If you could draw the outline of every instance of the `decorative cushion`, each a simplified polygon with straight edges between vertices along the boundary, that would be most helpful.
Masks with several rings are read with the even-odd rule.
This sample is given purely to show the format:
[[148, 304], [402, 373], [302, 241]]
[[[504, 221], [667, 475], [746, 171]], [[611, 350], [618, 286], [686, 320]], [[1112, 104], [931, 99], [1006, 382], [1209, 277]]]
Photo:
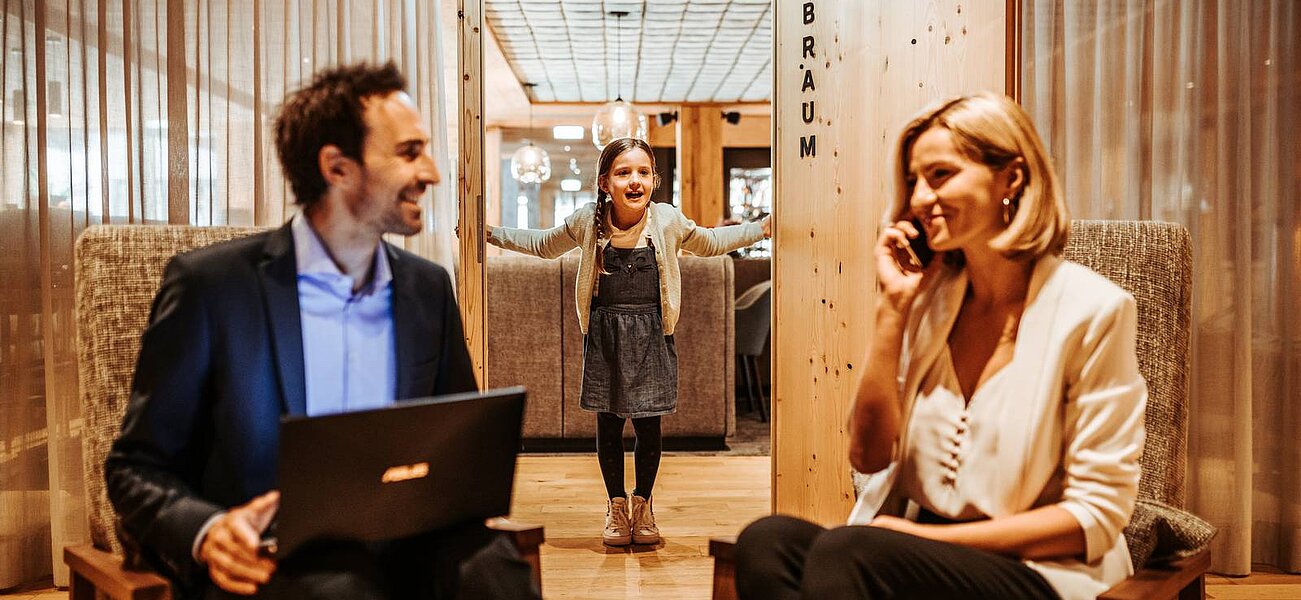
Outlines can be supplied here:
[[1205, 549], [1216, 533], [1216, 529], [1207, 522], [1192, 514], [1175, 507], [1157, 501], [1138, 499], [1129, 523], [1124, 530], [1135, 571], [1146, 565], [1161, 565], [1194, 555]]

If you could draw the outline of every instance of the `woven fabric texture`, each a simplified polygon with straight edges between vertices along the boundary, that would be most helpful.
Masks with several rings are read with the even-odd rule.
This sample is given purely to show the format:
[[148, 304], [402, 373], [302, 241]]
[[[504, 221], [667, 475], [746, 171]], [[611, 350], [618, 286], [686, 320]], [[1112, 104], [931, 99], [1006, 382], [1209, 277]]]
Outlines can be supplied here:
[[1129, 544], [1132, 559], [1136, 569], [1140, 565], [1160, 565], [1191, 556], [1206, 548], [1216, 533], [1216, 529], [1207, 522], [1192, 514], [1160, 502], [1140, 499], [1137, 503], [1132, 517], [1124, 531]]
[[1138, 309], [1137, 350], [1140, 371], [1147, 383], [1149, 392], [1145, 421], [1146, 433], [1139, 497], [1182, 508], [1187, 441], [1192, 257], [1188, 232], [1182, 225], [1145, 221], [1077, 221], [1073, 221], [1070, 239], [1064, 257], [1100, 273], [1134, 296]]
[[79, 238], [75, 246], [78, 359], [78, 379], [83, 421], [83, 457], [88, 511], [92, 541], [96, 547], [122, 552], [115, 532], [115, 515], [106, 495], [103, 466], [108, 450], [120, 429], [123, 414], [130, 397], [130, 386], [140, 345], [141, 335], [147, 322], [152, 301], [160, 285], [164, 268], [171, 257], [182, 252], [259, 232], [264, 229], [247, 227], [125, 226], [106, 225], [88, 228]]

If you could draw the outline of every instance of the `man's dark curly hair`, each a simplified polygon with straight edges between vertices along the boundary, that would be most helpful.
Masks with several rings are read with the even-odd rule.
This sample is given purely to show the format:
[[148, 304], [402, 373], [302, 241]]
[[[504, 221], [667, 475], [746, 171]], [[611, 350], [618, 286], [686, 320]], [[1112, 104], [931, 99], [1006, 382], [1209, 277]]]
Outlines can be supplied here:
[[282, 105], [274, 123], [275, 144], [284, 173], [290, 184], [297, 203], [309, 208], [323, 196], [327, 186], [319, 167], [318, 157], [322, 146], [335, 145], [346, 156], [362, 162], [362, 150], [367, 130], [363, 117], [363, 100], [372, 96], [381, 96], [406, 89], [406, 80], [392, 61], [379, 66], [364, 63], [336, 67], [316, 73], [309, 85], [291, 93]]

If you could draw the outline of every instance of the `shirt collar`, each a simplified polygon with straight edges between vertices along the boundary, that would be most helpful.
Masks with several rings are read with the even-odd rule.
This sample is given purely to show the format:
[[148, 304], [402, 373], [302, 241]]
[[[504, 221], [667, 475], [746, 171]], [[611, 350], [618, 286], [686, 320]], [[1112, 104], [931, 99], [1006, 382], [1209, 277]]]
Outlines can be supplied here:
[[[291, 218], [291, 231], [294, 243], [297, 273], [301, 275], [329, 275], [351, 279], [338, 268], [316, 231], [312, 227], [302, 212], [298, 212]], [[382, 241], [376, 247], [371, 284], [362, 291], [384, 289], [392, 280], [392, 271], [384, 245]]]

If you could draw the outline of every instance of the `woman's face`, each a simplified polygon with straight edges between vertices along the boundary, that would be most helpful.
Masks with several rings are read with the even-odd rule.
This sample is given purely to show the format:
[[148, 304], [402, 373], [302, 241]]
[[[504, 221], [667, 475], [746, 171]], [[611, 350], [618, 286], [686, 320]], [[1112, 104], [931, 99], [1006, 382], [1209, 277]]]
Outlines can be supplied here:
[[634, 148], [615, 157], [608, 172], [601, 183], [601, 188], [608, 193], [616, 209], [622, 214], [640, 214], [645, 211], [654, 190], [654, 168], [651, 157], [641, 148]]
[[1020, 168], [1010, 167], [995, 171], [983, 164], [969, 159], [959, 151], [949, 130], [941, 127], [932, 127], [920, 135], [913, 144], [907, 167], [907, 181], [912, 190], [910, 201], [911, 214], [921, 222], [931, 248], [937, 251], [983, 248], [1004, 229], [1002, 198], [1014, 196], [1015, 186], [1020, 184]]

